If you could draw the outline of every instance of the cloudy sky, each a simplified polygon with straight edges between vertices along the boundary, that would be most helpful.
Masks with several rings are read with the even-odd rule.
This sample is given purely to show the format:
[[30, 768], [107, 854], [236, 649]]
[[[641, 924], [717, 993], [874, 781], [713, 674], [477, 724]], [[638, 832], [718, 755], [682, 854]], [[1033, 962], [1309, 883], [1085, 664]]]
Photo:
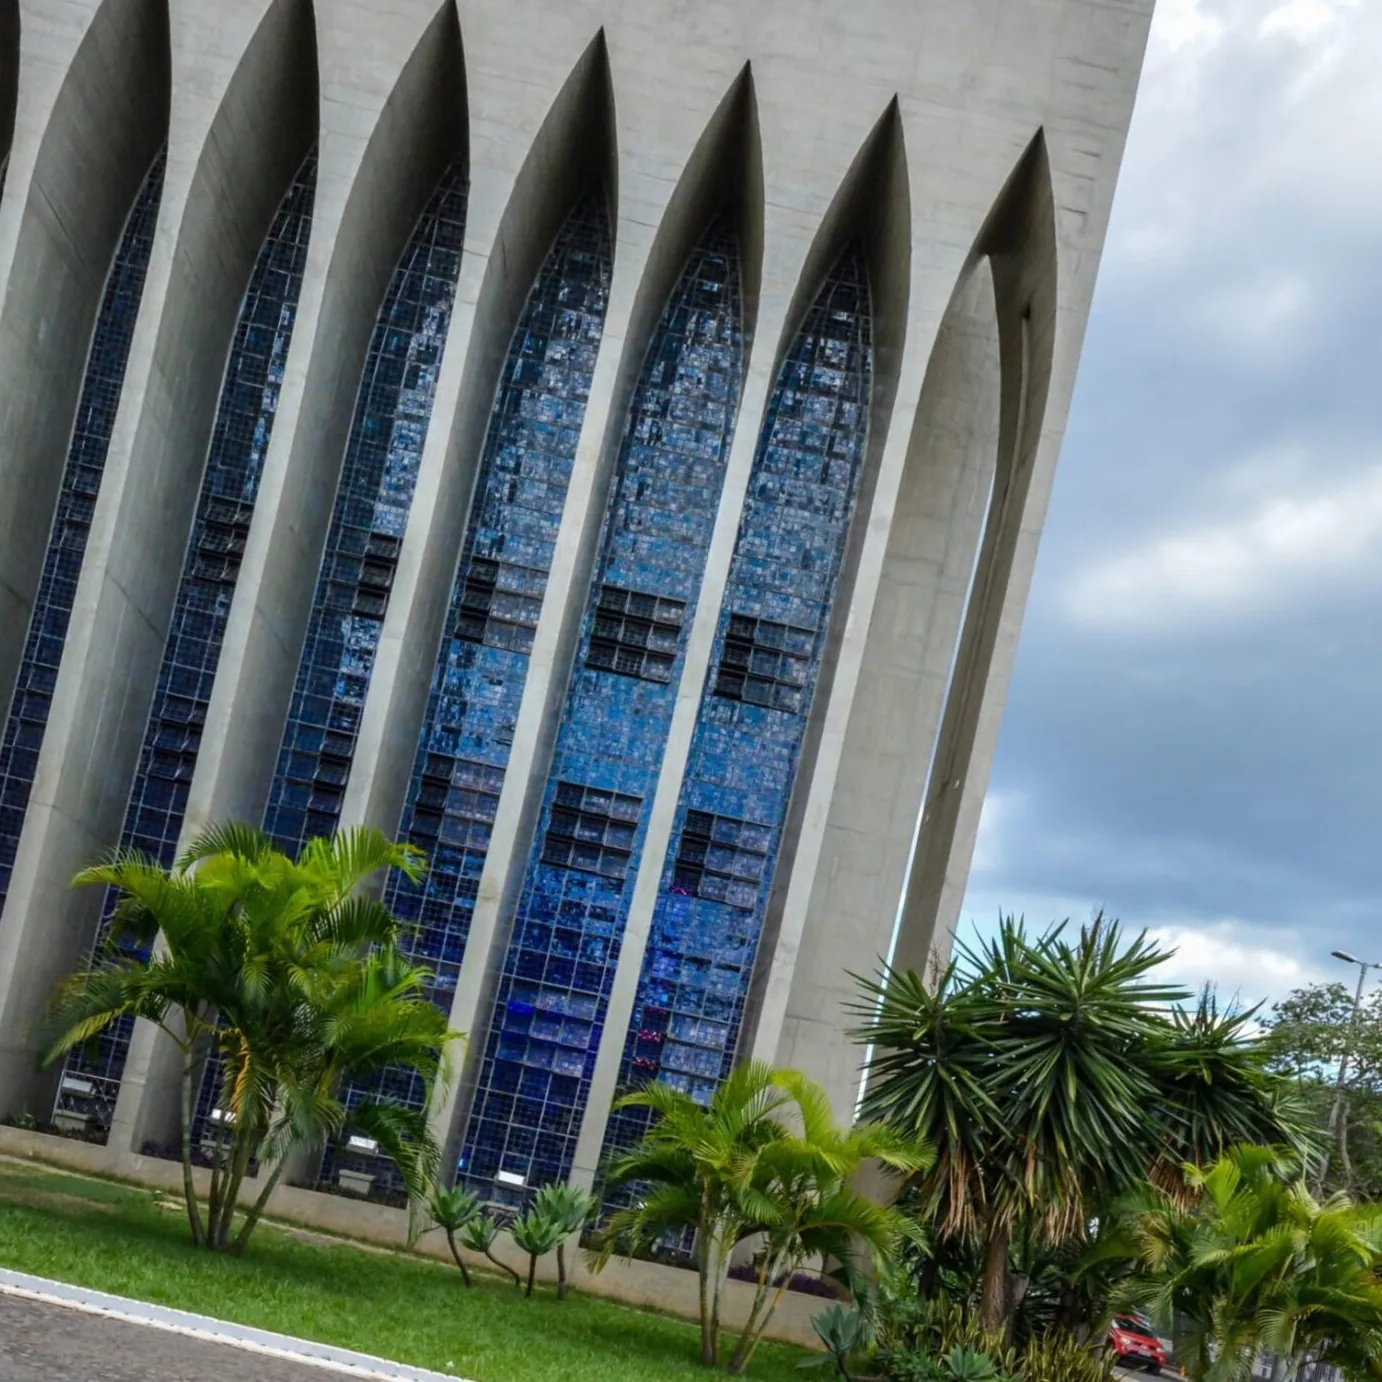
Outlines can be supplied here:
[[1339, 946], [1382, 960], [1382, 78], [1382, 3], [1372, 0], [1160, 0], [964, 914], [966, 926], [1015, 910], [1034, 920], [1087, 916], [1099, 906], [1179, 947], [1179, 975], [1255, 1001], [1324, 975], [1350, 979], [1328, 953]]

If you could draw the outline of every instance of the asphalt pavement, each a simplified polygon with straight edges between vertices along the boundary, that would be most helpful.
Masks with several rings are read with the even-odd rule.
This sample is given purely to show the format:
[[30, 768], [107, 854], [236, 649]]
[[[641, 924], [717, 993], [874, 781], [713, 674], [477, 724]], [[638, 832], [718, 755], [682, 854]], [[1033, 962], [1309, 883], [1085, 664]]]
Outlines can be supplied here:
[[0, 1382], [330, 1382], [347, 1374], [318, 1366], [290, 1362], [226, 1345], [51, 1304], [0, 1294]]

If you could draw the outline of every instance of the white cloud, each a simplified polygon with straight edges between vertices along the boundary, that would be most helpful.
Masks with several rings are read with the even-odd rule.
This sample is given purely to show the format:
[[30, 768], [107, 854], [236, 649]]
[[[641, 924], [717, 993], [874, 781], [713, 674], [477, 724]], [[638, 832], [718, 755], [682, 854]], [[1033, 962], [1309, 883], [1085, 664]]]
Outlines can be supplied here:
[[1290, 603], [1315, 597], [1332, 582], [1342, 578], [1357, 586], [1382, 566], [1382, 463], [1312, 493], [1280, 494], [1243, 515], [1155, 536], [1136, 549], [1100, 559], [1076, 572], [1065, 593], [1065, 609], [1074, 620], [1091, 625], [1118, 627], [1179, 624], [1188, 620], [1238, 618], [1277, 613]]
[[1175, 922], [1150, 927], [1149, 934], [1163, 948], [1177, 952], [1166, 968], [1170, 976], [1188, 988], [1198, 989], [1207, 983], [1215, 987], [1222, 1001], [1237, 998], [1243, 1006], [1284, 997], [1290, 990], [1333, 977], [1324, 969], [1323, 951], [1316, 953], [1319, 941], [1273, 931], [1271, 944], [1264, 943], [1256, 926], [1242, 920], [1223, 920], [1215, 922]]

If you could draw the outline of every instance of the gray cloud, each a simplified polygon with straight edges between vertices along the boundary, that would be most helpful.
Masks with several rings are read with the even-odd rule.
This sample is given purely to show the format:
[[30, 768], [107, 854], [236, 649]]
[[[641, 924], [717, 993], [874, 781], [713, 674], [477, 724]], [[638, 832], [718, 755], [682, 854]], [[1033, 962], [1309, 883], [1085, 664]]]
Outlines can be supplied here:
[[1318, 973], [1335, 945], [1382, 949], [1382, 333], [1382, 103], [1374, 62], [1382, 47], [1382, 7], [1363, 0], [1164, 0], [1159, 10], [1012, 690], [965, 915], [989, 918], [1001, 907], [1037, 918], [1103, 906], [1180, 944], [1186, 979], [1216, 978], [1256, 999]]

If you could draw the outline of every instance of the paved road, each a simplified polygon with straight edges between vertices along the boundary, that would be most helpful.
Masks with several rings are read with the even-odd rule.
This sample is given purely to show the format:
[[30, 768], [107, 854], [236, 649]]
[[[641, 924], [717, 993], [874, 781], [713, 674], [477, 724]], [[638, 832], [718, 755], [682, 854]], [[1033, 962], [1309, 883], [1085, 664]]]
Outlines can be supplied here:
[[224, 1345], [62, 1307], [0, 1294], [0, 1382], [329, 1382], [343, 1374], [314, 1366], [294, 1363]]

